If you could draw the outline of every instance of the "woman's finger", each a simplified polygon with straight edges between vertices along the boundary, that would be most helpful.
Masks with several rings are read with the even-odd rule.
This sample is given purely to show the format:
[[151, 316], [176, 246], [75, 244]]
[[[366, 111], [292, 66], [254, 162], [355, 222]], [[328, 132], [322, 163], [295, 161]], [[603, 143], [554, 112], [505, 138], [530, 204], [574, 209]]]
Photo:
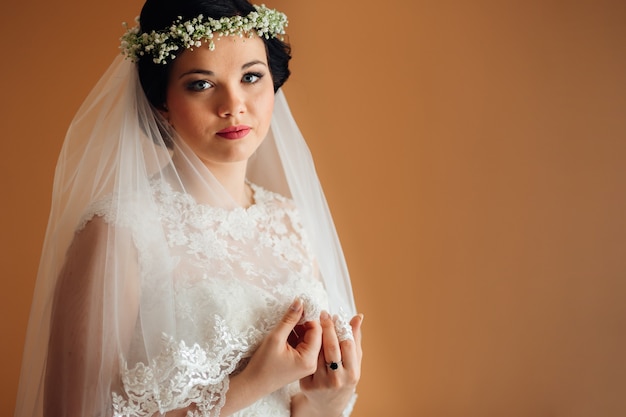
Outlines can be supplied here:
[[357, 376], [360, 372], [362, 352], [361, 347], [361, 331], [362, 315], [357, 315], [350, 322], [353, 331], [354, 339], [347, 339], [339, 343], [342, 354], [344, 368], [352, 372]]
[[362, 356], [362, 326], [364, 315], [362, 314], [358, 314], [350, 320], [350, 324], [352, 328], [355, 344], [359, 358]]
[[[273, 336], [278, 343], [287, 343], [303, 357], [307, 357], [310, 359], [317, 356], [321, 346], [321, 330], [320, 325], [316, 322], [306, 322], [302, 325], [298, 325], [304, 313], [304, 306], [301, 298], [296, 298], [273, 330]], [[297, 337], [294, 338], [294, 332], [297, 332]]]
[[335, 328], [335, 324], [328, 312], [323, 311], [320, 316], [320, 321], [322, 329], [322, 350], [326, 367], [331, 372], [339, 371], [342, 367], [342, 355], [338, 339]]
[[309, 321], [298, 327], [300, 331], [305, 332], [300, 335], [299, 342], [295, 347], [296, 350], [302, 354], [310, 355], [315, 357], [319, 356], [320, 348], [321, 350], [322, 339], [321, 335], [322, 331], [320, 324], [316, 321]]
[[294, 329], [300, 320], [303, 314], [303, 303], [300, 298], [296, 298], [292, 303], [275, 328], [274, 332], [282, 339], [284, 335], [284, 340], [288, 339], [289, 335]]

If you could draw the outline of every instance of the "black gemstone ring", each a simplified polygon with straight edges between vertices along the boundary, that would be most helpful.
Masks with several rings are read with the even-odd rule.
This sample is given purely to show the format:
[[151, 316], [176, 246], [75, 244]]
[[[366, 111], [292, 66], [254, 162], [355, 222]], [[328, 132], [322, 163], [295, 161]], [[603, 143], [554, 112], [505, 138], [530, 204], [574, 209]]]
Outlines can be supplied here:
[[331, 370], [335, 371], [339, 368], [339, 364], [343, 363], [341, 362], [343, 361], [336, 362], [332, 361], [334, 362], [326, 363], [326, 364]]

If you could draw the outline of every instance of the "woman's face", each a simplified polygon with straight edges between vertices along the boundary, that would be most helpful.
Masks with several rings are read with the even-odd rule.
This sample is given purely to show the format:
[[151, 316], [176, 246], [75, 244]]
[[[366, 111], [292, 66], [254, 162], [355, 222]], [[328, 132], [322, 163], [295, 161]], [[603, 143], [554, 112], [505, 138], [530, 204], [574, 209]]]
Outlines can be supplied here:
[[274, 102], [273, 83], [267, 60], [264, 42], [256, 36], [251, 37], [226, 36], [220, 39], [214, 39], [215, 48], [212, 52], [207, 46], [185, 50], [173, 62], [167, 88], [166, 105], [162, 113], [184, 141], [209, 168], [228, 163], [245, 162], [254, 153], [265, 137], [269, 128]]

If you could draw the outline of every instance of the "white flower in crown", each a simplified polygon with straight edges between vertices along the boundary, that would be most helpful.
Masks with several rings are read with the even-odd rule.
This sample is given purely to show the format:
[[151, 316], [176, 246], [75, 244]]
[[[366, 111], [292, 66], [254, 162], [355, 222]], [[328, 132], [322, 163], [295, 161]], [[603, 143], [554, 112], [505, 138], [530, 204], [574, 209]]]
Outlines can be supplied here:
[[288, 23], [286, 15], [274, 9], [270, 9], [263, 5], [254, 5], [255, 10], [246, 16], [223, 17], [219, 19], [205, 18], [201, 15], [183, 22], [181, 15], [166, 31], [142, 33], [138, 25], [132, 28], [127, 27], [127, 31], [121, 38], [120, 50], [131, 61], [136, 62], [145, 55], [151, 56], [155, 63], [165, 64], [175, 58], [174, 52], [182, 48], [187, 49], [201, 46], [203, 41], [207, 41], [210, 50], [214, 49], [214, 33], [219, 37], [236, 35], [241, 37], [246, 36], [251, 37], [255, 34], [266, 39], [277, 37], [285, 34], [285, 29]]

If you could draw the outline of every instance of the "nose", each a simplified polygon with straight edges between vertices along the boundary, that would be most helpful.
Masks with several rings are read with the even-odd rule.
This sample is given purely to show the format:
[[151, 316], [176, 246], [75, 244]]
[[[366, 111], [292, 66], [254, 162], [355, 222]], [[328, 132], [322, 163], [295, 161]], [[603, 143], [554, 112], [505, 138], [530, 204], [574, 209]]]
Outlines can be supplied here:
[[218, 113], [220, 117], [232, 117], [243, 113], [246, 111], [246, 107], [243, 93], [240, 88], [232, 86], [223, 86], [218, 104]]

